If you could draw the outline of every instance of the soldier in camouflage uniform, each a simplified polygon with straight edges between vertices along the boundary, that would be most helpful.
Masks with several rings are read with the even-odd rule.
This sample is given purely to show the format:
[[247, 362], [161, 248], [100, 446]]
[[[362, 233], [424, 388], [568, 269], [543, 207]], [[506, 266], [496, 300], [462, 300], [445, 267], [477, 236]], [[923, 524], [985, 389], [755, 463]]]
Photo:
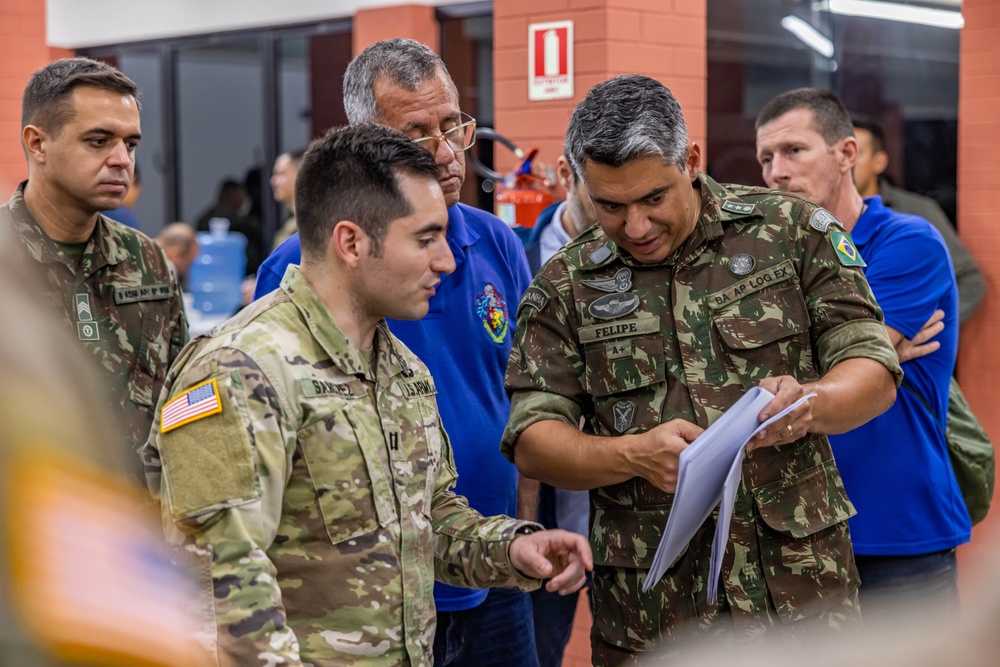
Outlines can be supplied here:
[[125, 478], [134, 457], [116, 431], [95, 371], [42, 302], [40, 286], [23, 278], [28, 266], [15, 252], [17, 242], [13, 228], [0, 224], [0, 310], [7, 319], [0, 341], [0, 508], [0, 667], [44, 667], [144, 665], [148, 667], [199, 667], [207, 664], [201, 650], [191, 637], [191, 617], [184, 614], [189, 583], [171, 567], [155, 517], [139, 508], [147, 492]]
[[[16, 230], [18, 253], [29, 261], [47, 303], [55, 309], [88, 355], [104, 370], [112, 407], [134, 452], [145, 442], [153, 417], [153, 408], [168, 368], [181, 350], [187, 335], [180, 290], [161, 249], [147, 237], [100, 214], [119, 205], [130, 184], [140, 132], [136, 84], [110, 66], [83, 57], [54, 62], [35, 73], [25, 89], [22, 110], [22, 141], [28, 160], [28, 180], [20, 184], [7, 204], [0, 206], [0, 225]], [[134, 456], [133, 475], [141, 481], [138, 458]]]
[[[700, 148], [688, 142], [680, 108], [670, 91], [647, 77], [625, 76], [597, 85], [574, 112], [567, 136], [567, 151], [593, 199], [600, 224], [571, 242], [544, 266], [519, 306], [516, 341], [506, 376], [513, 407], [503, 446], [524, 474], [561, 487], [591, 489], [590, 540], [595, 556], [592, 647], [596, 666], [631, 662], [654, 646], [709, 632], [745, 640], [775, 629], [793, 634], [810, 627], [845, 627], [857, 620], [857, 579], [846, 522], [854, 510], [844, 491], [825, 434], [842, 431], [873, 417], [891, 405], [900, 370], [880, 313], [848, 244], [837, 250], [843, 235], [835, 218], [802, 198], [754, 188], [721, 185], [699, 172]], [[640, 593], [670, 511], [680, 451], [756, 384], [777, 396], [759, 415], [762, 421], [812, 390], [819, 394], [756, 438], [746, 457], [724, 562], [718, 604], [709, 605], [705, 588], [715, 520], [709, 518], [684, 552], [648, 594]]]
[[239, 665], [431, 665], [435, 625], [434, 578], [457, 585], [538, 587], [540, 578], [556, 574], [546, 587], [567, 594], [579, 589], [592, 562], [583, 537], [500, 516], [484, 518], [452, 491], [457, 474], [436, 407], [434, 382], [424, 364], [387, 330], [383, 318], [419, 319], [442, 276], [456, 267], [445, 238], [447, 213], [433, 157], [399, 132], [382, 126], [357, 125], [326, 135], [305, 154], [295, 191], [304, 263], [288, 268], [280, 289], [257, 302], [209, 336], [192, 341], [168, 376], [146, 452], [161, 468], [149, 477], [151, 490], [158, 496], [168, 541], [186, 547], [203, 576], [204, 608], [214, 611], [208, 641], [213, 653], [230, 655]]

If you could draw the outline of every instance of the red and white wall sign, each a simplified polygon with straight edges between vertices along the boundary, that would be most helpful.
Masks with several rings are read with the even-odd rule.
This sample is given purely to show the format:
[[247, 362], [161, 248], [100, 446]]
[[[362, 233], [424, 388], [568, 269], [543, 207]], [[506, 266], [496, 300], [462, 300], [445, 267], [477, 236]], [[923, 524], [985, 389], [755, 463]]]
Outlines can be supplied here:
[[529, 48], [528, 69], [529, 87], [528, 92], [529, 100], [534, 101], [572, 98], [574, 70], [573, 61], [573, 21], [561, 21], [545, 23], [533, 24], [528, 25], [528, 42]]

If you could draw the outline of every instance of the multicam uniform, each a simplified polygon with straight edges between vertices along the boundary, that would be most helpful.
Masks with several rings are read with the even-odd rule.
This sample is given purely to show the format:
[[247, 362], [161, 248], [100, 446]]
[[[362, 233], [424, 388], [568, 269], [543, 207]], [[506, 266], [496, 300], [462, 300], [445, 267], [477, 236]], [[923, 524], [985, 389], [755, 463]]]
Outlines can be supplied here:
[[[901, 370], [863, 273], [850, 265], [863, 264], [833, 216], [799, 197], [739, 186], [722, 186], [702, 174], [697, 182], [702, 198], [701, 218], [681, 248], [661, 265], [645, 266], [623, 252], [596, 226], [569, 244], [544, 267], [520, 304], [516, 339], [506, 380], [514, 402], [503, 448], [511, 458], [515, 439], [533, 422], [556, 419], [575, 427], [585, 415], [587, 432], [601, 436], [642, 433], [677, 417], [707, 428], [748, 389], [767, 377], [789, 374], [801, 383], [815, 381], [837, 363], [856, 356], [877, 359], [899, 379]], [[714, 524], [709, 519], [684, 553], [649, 594], [640, 593], [670, 510], [672, 497], [641, 478], [591, 490], [591, 544], [594, 551], [594, 660], [606, 646], [626, 651], [649, 651], [658, 640], [675, 641], [693, 627], [706, 630], [728, 606], [738, 636], [757, 635], [772, 627], [811, 616], [833, 626], [853, 618], [858, 582], [846, 523], [855, 510], [845, 494], [826, 436], [811, 434], [792, 444], [747, 453], [724, 565], [719, 606], [708, 605], [705, 590]]]
[[438, 418], [434, 383], [425, 366], [380, 323], [375, 339], [376, 363], [372, 369], [363, 352], [348, 341], [294, 265], [277, 291], [258, 301], [212, 335], [194, 340], [170, 374], [161, 397], [162, 417], [158, 417], [146, 449], [150, 459], [162, 462], [162, 473], [150, 475], [150, 488], [160, 499], [167, 540], [184, 546], [199, 561], [207, 609], [214, 609], [213, 640], [240, 665], [431, 665], [435, 615], [432, 587], [435, 576], [448, 583], [485, 587], [511, 582], [531, 590], [540, 582], [523, 578], [511, 566], [506, 552], [515, 533], [540, 527], [504, 517], [483, 518], [450, 490], [457, 479], [449, 445]]
[[[188, 335], [179, 285], [161, 249], [147, 237], [101, 215], [78, 265], [50, 239], [28, 211], [22, 196], [26, 182], [20, 185], [6, 205], [0, 206], [0, 225], [13, 227], [20, 239], [17, 252], [42, 273], [42, 282], [38, 289], [79, 341], [86, 352], [107, 373], [108, 391], [121, 432], [127, 435], [134, 452], [146, 441], [153, 418], [153, 408], [168, 368], [179, 353]], [[131, 471], [137, 480], [142, 480], [138, 457]]]

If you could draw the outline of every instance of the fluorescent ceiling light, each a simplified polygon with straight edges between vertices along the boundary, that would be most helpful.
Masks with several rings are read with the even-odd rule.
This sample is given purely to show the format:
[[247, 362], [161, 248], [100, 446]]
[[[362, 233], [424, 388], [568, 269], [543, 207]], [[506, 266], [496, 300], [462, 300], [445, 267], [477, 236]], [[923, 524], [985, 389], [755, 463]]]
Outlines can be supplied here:
[[829, 9], [832, 13], [844, 15], [899, 21], [944, 28], [957, 29], [964, 27], [964, 19], [960, 12], [922, 7], [891, 2], [885, 2], [873, 0], [829, 0]]
[[806, 45], [818, 53], [828, 58], [832, 57], [834, 53], [834, 46], [830, 39], [821, 34], [811, 25], [805, 21], [797, 17], [789, 15], [781, 19], [781, 26], [791, 33]]

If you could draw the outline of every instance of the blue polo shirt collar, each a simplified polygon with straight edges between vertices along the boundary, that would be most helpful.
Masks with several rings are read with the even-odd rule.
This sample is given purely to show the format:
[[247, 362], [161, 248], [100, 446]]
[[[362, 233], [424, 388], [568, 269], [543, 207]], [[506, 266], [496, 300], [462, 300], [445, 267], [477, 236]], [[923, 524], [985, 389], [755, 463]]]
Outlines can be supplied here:
[[[446, 238], [454, 256], [457, 268], [464, 263], [466, 254], [464, 250], [480, 239], [479, 234], [466, 223], [463, 210], [464, 204], [458, 203], [448, 209], [448, 228]], [[442, 281], [446, 280], [450, 276], [442, 276]]]

